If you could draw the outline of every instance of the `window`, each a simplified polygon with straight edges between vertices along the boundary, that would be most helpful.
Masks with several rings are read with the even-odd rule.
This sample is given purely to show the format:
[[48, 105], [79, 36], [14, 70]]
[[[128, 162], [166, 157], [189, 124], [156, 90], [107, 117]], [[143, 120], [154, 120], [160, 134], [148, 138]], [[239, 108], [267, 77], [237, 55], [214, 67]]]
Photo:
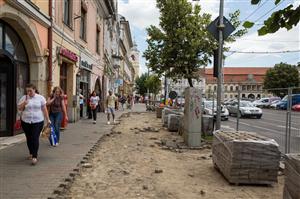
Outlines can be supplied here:
[[84, 40], [86, 40], [86, 11], [83, 7], [82, 5], [81, 8], [81, 16], [80, 31], [80, 38]]
[[230, 91], [233, 91], [233, 86], [230, 86]]
[[229, 90], [228, 89], [228, 86], [225, 86], [225, 91]]
[[97, 27], [96, 29], [96, 51], [99, 55], [100, 53], [99, 45], [100, 39], [100, 31]]
[[217, 86], [214, 86], [214, 91], [218, 90], [217, 89]]
[[225, 99], [227, 99], [227, 94], [225, 94]]
[[63, 62], [60, 67], [60, 86], [65, 93], [67, 93], [67, 66], [68, 68], [67, 63]]
[[211, 90], [211, 86], [210, 87], [209, 85], [208, 90]]
[[70, 27], [71, 25], [71, 0], [64, 0], [64, 23]]
[[239, 86], [236, 86], [236, 91], [240, 90], [239, 89]]

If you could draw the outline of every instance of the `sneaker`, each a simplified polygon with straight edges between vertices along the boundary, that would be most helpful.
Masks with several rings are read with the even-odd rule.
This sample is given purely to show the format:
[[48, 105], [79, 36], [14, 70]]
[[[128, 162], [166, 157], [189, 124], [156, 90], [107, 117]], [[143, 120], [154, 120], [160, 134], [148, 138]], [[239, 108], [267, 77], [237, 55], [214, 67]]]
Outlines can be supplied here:
[[93, 124], [96, 124], [96, 121], [93, 121]]
[[108, 120], [107, 124], [110, 125], [110, 122]]
[[32, 163], [30, 164], [35, 165], [37, 164], [37, 158], [32, 158]]

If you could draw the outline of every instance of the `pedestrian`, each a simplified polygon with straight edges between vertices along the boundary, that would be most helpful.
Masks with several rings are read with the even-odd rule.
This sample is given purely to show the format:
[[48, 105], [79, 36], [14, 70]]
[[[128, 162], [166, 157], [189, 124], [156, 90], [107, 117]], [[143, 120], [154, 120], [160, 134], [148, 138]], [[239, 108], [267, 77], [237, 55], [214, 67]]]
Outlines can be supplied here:
[[124, 105], [126, 102], [126, 98], [124, 94], [123, 94], [120, 99], [121, 104], [122, 108], [123, 112], [124, 110]]
[[115, 94], [114, 96], [112, 92], [110, 89], [109, 94], [107, 97], [106, 103], [107, 111], [106, 109], [107, 115], [107, 119], [108, 121], [107, 123], [109, 126], [110, 122], [110, 114], [112, 114], [113, 123], [115, 123], [115, 101], [117, 100], [115, 96]]
[[93, 120], [93, 124], [96, 124], [97, 116], [97, 107], [99, 103], [99, 96], [97, 96], [95, 91], [93, 91], [91, 95], [89, 102], [90, 101], [89, 107], [90, 105], [91, 109], [92, 115], [94, 122]]
[[87, 106], [87, 115], [88, 119], [92, 119], [92, 111], [90, 105], [90, 99], [92, 95], [91, 91], [90, 93], [90, 88], [88, 91]]
[[84, 96], [82, 94], [82, 89], [80, 89], [79, 97], [80, 111], [80, 118], [84, 117], [83, 116], [83, 112], [84, 100]]
[[65, 115], [65, 119], [68, 121], [67, 111], [66, 110], [66, 106], [64, 100], [63, 92], [61, 88], [57, 86], [58, 87], [54, 87], [54, 88], [51, 95], [48, 99], [47, 102], [47, 106], [49, 106], [49, 115], [51, 122], [53, 125], [54, 129], [57, 139], [57, 143], [54, 145], [52, 146], [58, 146], [60, 141], [60, 133], [61, 123], [63, 115]]
[[25, 133], [27, 144], [29, 151], [29, 155], [28, 159], [30, 159], [32, 164], [33, 165], [37, 164], [38, 151], [39, 147], [39, 137], [44, 125], [44, 120], [46, 119], [48, 126], [51, 122], [48, 113], [46, 105], [46, 101], [43, 96], [36, 93], [36, 87], [32, 84], [26, 84], [26, 94], [19, 100], [18, 105], [18, 109], [22, 112], [21, 121], [21, 125]]

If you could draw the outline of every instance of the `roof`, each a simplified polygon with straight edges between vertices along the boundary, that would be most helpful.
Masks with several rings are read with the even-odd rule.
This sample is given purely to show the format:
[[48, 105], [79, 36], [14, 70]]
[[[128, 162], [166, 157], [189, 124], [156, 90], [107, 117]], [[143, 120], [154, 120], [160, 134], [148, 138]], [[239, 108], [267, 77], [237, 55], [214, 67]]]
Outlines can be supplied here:
[[[250, 74], [257, 75], [265, 75], [267, 70], [271, 68], [269, 67], [224, 67], [223, 70], [224, 75], [228, 74], [233, 75], [246, 75]], [[206, 68], [205, 70], [205, 74], [210, 75], [214, 74], [213, 73], [213, 68]]]
[[[224, 78], [224, 82], [227, 83], [235, 82], [236, 83], [250, 82], [255, 83], [262, 83], [264, 80], [265, 75], [268, 69], [271, 69], [268, 67], [225, 67], [223, 68]], [[216, 82], [216, 78], [213, 77], [213, 68], [206, 68], [205, 71], [206, 81], [207, 83], [211, 83]], [[249, 75], [253, 75], [250, 79]]]

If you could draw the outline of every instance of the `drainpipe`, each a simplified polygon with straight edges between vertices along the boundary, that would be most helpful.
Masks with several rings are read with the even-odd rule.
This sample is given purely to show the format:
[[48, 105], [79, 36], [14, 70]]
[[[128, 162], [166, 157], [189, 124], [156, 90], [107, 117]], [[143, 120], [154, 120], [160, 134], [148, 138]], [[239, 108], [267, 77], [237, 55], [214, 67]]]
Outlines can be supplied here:
[[52, 67], [52, 31], [53, 24], [52, 11], [52, 0], [49, 0], [49, 12], [50, 22], [51, 24], [49, 28], [48, 29], [48, 47], [49, 51], [48, 62], [48, 70], [49, 70], [47, 86], [47, 93], [49, 97], [51, 93], [52, 83], [52, 72], [53, 74]]

